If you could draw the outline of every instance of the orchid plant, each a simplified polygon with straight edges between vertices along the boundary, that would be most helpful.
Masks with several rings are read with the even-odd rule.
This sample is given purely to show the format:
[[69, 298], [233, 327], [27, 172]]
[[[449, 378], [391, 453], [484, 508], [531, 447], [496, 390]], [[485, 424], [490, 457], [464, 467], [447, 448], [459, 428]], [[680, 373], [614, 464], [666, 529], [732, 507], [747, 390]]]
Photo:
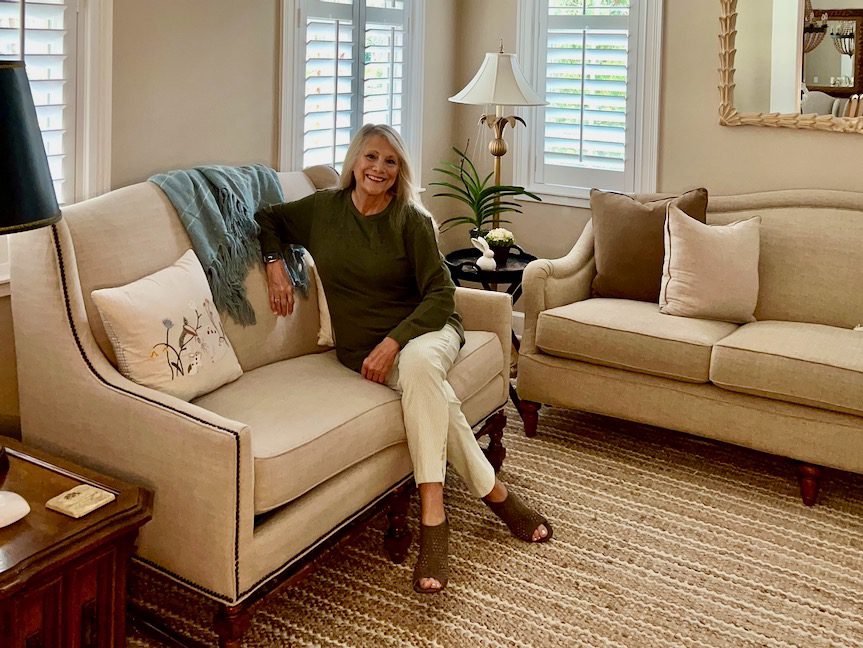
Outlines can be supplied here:
[[472, 214], [449, 218], [440, 223], [442, 232], [461, 224], [469, 225], [481, 234], [490, 225], [498, 223], [510, 223], [511, 221], [499, 219], [500, 214], [511, 212], [522, 213], [519, 203], [511, 199], [523, 195], [539, 201], [540, 197], [521, 186], [511, 185], [498, 185], [490, 184], [493, 172], [482, 178], [476, 167], [465, 152], [453, 147], [459, 158], [459, 163], [446, 162], [433, 170], [448, 176], [449, 180], [438, 182], [431, 182], [430, 185], [440, 186], [449, 190], [434, 194], [435, 197], [440, 196], [453, 198], [466, 204], [471, 208]]

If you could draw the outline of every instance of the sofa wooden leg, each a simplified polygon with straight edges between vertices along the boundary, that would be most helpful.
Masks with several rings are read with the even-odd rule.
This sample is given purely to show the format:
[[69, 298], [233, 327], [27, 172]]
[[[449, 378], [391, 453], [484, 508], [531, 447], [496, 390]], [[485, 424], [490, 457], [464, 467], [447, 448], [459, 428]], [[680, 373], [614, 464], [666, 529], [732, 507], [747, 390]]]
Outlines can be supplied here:
[[806, 506], [813, 506], [816, 502], [823, 470], [819, 466], [802, 463], [798, 467], [798, 473], [802, 500]]
[[413, 489], [412, 485], [407, 484], [400, 487], [391, 495], [387, 510], [388, 526], [384, 540], [384, 547], [393, 563], [400, 564], [406, 560], [412, 539], [407, 522], [408, 510], [411, 496]]
[[484, 451], [488, 459], [497, 474], [500, 470], [506, 456], [506, 449], [503, 445], [502, 441], [503, 433], [507, 419], [503, 410], [500, 410], [486, 420], [485, 424], [477, 435], [477, 439], [487, 434], [490, 440], [488, 446]]
[[541, 406], [540, 403], [525, 400], [521, 400], [519, 406], [519, 411], [524, 424], [525, 435], [528, 437], [533, 437], [537, 434], [538, 420], [538, 412]]
[[215, 617], [215, 629], [219, 638], [219, 648], [240, 648], [242, 637], [249, 628], [251, 621], [252, 611], [249, 605], [243, 603], [234, 606], [220, 605]]

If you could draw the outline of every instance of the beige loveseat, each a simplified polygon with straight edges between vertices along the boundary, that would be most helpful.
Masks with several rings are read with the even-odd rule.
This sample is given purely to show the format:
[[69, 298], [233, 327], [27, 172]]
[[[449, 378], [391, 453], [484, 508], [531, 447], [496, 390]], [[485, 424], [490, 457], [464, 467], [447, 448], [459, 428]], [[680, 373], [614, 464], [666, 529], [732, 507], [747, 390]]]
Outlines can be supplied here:
[[[156, 185], [142, 182], [63, 209], [63, 219], [55, 226], [15, 236], [12, 242], [12, 295], [23, 439], [29, 443], [155, 490], [154, 516], [139, 536], [137, 560], [222, 603], [216, 625], [224, 645], [234, 645], [247, 624], [249, 604], [290, 576], [341, 532], [379, 507], [387, 494], [396, 493], [388, 548], [395, 559], [404, 559], [409, 538], [403, 521], [412, 475], [398, 395], [389, 388], [365, 380], [336, 361], [335, 352], [318, 346], [319, 313], [314, 285], [308, 300], [299, 299], [292, 317], [274, 318], [268, 307], [265, 276], [259, 264], [248, 274], [246, 287], [258, 324], [244, 328], [223, 314], [223, 324], [244, 372], [241, 377], [189, 403], [131, 382], [118, 373], [113, 351], [90, 295], [94, 289], [122, 285], [173, 264], [191, 245], [170, 202]], [[492, 437], [491, 463], [500, 465], [504, 453], [500, 440], [505, 420], [502, 407], [507, 400], [512, 308], [509, 295], [458, 288], [456, 305], [464, 320], [467, 340], [449, 377], [469, 420]], [[309, 195], [318, 186], [330, 186], [337, 180], [332, 169], [317, 167], [304, 172], [279, 173], [287, 201]]]
[[707, 224], [724, 224], [758, 215], [762, 216], [759, 273], [759, 294], [755, 322], [743, 325], [662, 315], [657, 304], [624, 300], [591, 298], [591, 282], [595, 273], [592, 226], [589, 222], [571, 252], [561, 259], [532, 261], [524, 275], [525, 326], [519, 359], [518, 388], [527, 434], [535, 434], [538, 404], [543, 403], [619, 417], [720, 440], [799, 460], [803, 500], [810, 505], [816, 500], [820, 465], [863, 473], [863, 330], [852, 330], [863, 321], [863, 193], [816, 190], [791, 190], [709, 198]]

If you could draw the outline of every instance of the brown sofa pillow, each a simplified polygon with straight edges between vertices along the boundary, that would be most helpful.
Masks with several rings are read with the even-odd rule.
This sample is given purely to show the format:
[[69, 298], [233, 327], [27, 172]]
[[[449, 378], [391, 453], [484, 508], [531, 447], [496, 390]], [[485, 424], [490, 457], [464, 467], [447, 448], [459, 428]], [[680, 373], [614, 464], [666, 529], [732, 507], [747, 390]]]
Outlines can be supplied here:
[[658, 303], [662, 278], [664, 255], [664, 226], [667, 203], [672, 202], [686, 214], [702, 223], [706, 222], [708, 191], [702, 187], [675, 197], [643, 203], [627, 195], [592, 189], [590, 195], [597, 274], [593, 281], [592, 290], [594, 296], [627, 299]]

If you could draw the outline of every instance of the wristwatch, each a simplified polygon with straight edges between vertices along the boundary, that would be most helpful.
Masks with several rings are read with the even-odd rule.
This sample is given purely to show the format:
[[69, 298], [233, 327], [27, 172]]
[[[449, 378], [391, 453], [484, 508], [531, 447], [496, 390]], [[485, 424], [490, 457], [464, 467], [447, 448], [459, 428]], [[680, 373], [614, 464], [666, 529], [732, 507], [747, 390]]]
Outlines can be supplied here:
[[264, 264], [267, 264], [282, 260], [282, 255], [278, 253], [268, 253], [263, 255], [263, 260]]

